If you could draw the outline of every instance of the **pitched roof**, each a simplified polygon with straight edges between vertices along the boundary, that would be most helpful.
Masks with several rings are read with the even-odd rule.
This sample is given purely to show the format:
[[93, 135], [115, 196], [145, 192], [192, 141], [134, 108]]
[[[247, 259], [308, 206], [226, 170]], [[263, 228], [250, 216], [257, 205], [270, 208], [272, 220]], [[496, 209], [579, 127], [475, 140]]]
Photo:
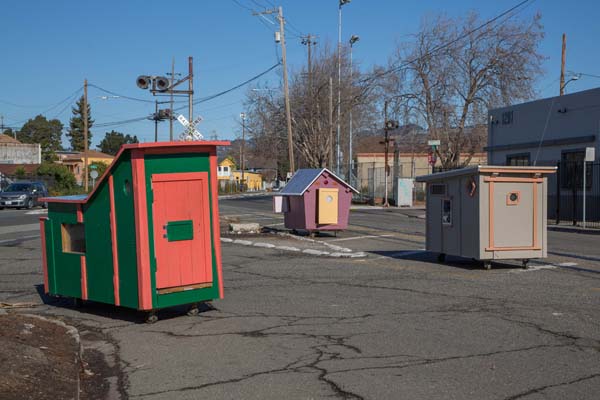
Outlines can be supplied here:
[[[87, 156], [91, 158], [101, 158], [112, 159], [115, 157], [114, 156], [98, 151], [92, 150], [88, 150], [87, 152]], [[80, 160], [85, 156], [85, 152], [78, 152], [67, 155], [64, 159], [65, 160], [71, 160], [75, 159]]]
[[9, 143], [20, 144], [21, 142], [14, 138], [4, 134], [0, 134], [0, 143]]
[[359, 193], [358, 191], [326, 168], [320, 169], [301, 169], [296, 172], [280, 193], [282, 195], [287, 195], [291, 196], [298, 195], [302, 195], [323, 172], [326, 172], [338, 181], [357, 193]]

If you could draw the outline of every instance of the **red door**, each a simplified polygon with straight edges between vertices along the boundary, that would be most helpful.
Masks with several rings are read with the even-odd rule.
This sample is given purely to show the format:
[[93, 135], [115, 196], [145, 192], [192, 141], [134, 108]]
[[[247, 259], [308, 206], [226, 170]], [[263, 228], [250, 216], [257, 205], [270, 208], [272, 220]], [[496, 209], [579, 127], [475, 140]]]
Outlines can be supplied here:
[[208, 172], [196, 172], [192, 173], [180, 173], [158, 174], [152, 175], [154, 244], [156, 261], [156, 289], [184, 287], [212, 282], [212, 260], [211, 253], [208, 178]]

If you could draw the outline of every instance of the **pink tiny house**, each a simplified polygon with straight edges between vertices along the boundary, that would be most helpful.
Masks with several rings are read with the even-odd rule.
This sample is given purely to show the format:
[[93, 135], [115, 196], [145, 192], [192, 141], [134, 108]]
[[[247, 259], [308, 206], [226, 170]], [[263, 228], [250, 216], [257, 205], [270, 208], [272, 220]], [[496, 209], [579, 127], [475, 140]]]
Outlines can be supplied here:
[[323, 169], [302, 169], [297, 171], [278, 196], [274, 196], [274, 212], [283, 212], [285, 227], [292, 230], [307, 230], [310, 234], [321, 231], [339, 231], [347, 228], [350, 208], [353, 193], [359, 193], [353, 187], [324, 167]]

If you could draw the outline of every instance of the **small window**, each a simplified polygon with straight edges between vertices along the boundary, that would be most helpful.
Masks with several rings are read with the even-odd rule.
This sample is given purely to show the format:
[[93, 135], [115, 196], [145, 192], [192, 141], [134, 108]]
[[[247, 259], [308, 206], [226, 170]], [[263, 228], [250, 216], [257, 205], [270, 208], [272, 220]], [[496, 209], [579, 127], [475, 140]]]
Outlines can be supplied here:
[[452, 203], [451, 199], [444, 199], [442, 202], [442, 224], [445, 225], [452, 225]]
[[433, 195], [445, 195], [446, 191], [446, 185], [442, 184], [434, 184], [430, 185], [430, 194]]
[[61, 224], [62, 247], [62, 251], [66, 253], [78, 253], [82, 254], [86, 252], [85, 239], [85, 231], [83, 223], [77, 223], [73, 224]]
[[223, 169], [224, 172], [228, 172], [229, 171], [229, 167], [228, 166], [224, 166]]
[[513, 120], [513, 111], [507, 111], [502, 113], [502, 125], [508, 125], [512, 124]]
[[523, 154], [519, 154], [507, 155], [506, 160], [506, 165], [509, 166], [529, 166], [530, 164], [530, 153], [521, 153]]

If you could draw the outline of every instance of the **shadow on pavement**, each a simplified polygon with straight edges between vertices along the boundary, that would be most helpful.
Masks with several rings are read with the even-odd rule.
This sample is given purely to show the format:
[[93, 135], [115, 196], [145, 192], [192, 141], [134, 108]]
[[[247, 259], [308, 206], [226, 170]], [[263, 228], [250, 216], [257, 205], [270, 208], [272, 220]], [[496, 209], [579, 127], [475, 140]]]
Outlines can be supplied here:
[[[50, 296], [44, 293], [44, 286], [40, 284], [35, 286], [37, 292], [44, 304], [55, 307], [77, 311], [83, 314], [89, 314], [101, 317], [124, 321], [138, 324], [145, 323], [146, 317], [146, 312], [125, 307], [121, 307], [87, 300], [85, 301], [68, 297], [56, 296]], [[190, 305], [181, 305], [155, 311], [158, 316], [158, 321], [182, 317], [188, 317], [187, 314]], [[211, 303], [204, 302], [198, 304], [199, 316], [204, 312], [216, 310]]]

